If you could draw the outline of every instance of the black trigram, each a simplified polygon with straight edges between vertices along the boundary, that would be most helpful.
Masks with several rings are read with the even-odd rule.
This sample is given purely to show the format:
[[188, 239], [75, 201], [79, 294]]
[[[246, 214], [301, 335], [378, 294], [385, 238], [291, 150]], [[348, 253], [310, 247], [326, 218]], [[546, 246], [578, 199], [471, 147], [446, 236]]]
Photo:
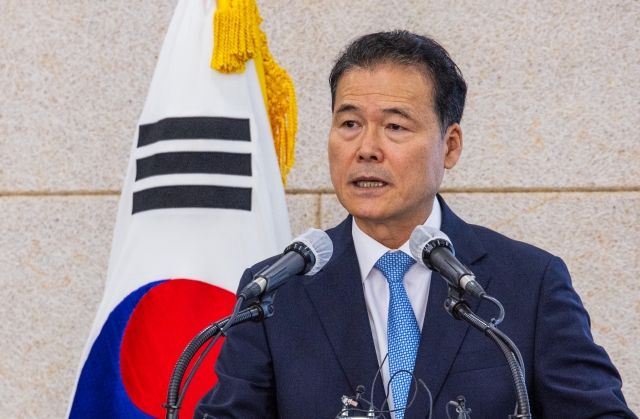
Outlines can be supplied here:
[[[133, 194], [133, 214], [154, 209], [179, 208], [213, 208], [251, 210], [251, 188], [210, 185], [172, 185], [144, 189]], [[220, 174], [244, 176], [252, 176], [251, 154], [247, 153], [180, 151], [154, 154], [136, 161], [136, 181], [154, 176], [176, 174]], [[140, 125], [137, 148], [166, 140], [203, 139], [251, 142], [249, 119], [214, 117], [183, 117], [164, 119], [152, 124]]]

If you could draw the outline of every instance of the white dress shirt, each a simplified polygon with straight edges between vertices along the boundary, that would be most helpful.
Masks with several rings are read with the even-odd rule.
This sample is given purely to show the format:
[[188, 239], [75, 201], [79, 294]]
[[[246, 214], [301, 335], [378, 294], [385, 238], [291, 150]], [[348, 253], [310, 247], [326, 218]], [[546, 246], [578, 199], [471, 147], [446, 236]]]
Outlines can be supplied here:
[[[380, 270], [374, 266], [378, 259], [388, 251], [393, 251], [370, 237], [359, 228], [354, 220], [352, 224], [352, 235], [361, 273], [365, 299], [372, 333], [379, 364], [381, 364], [388, 352], [387, 330], [389, 301], [389, 286], [387, 280]], [[431, 279], [431, 270], [415, 262], [404, 276], [403, 283], [419, 327], [422, 332]], [[441, 206], [435, 197], [432, 212], [423, 225], [440, 229], [442, 216]], [[382, 379], [386, 389], [390, 377], [387, 359], [381, 369]], [[397, 251], [401, 251], [411, 256], [408, 240]], [[391, 389], [389, 386], [388, 403], [393, 410], [393, 399], [391, 395]], [[379, 407], [382, 403], [376, 400], [372, 401]]]

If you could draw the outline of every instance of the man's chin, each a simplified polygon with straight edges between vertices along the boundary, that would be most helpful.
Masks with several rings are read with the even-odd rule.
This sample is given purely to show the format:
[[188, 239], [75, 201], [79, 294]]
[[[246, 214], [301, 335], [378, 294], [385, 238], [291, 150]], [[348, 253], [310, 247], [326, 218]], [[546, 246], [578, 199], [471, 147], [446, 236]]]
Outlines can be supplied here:
[[348, 211], [357, 221], [368, 223], [380, 223], [384, 222], [389, 219], [389, 214], [378, 210], [361, 210], [357, 211]]
[[413, 223], [413, 226], [421, 224], [428, 218], [431, 211], [431, 206], [426, 203], [421, 204], [418, 209], [412, 207], [413, 211], [402, 210], [396, 206], [383, 205], [379, 202], [367, 202], [366, 205], [358, 205], [344, 206], [347, 210], [354, 218], [358, 222], [358, 226], [366, 224], [370, 225], [379, 224], [383, 224], [389, 227], [394, 226], [400, 226]]

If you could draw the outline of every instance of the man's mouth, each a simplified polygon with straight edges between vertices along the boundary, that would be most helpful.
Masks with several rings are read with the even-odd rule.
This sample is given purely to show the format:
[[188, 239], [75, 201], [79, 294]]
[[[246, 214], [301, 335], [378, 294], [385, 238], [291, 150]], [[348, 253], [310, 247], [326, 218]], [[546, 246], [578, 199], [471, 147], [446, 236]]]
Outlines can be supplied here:
[[370, 188], [381, 187], [387, 184], [381, 181], [369, 181], [361, 180], [354, 183], [359, 187], [364, 188]]

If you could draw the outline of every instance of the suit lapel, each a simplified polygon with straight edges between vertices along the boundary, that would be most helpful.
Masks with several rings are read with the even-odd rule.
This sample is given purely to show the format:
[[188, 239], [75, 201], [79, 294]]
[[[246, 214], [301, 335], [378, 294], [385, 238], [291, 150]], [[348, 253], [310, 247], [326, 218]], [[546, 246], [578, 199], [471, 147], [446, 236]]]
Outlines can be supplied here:
[[[334, 243], [334, 253], [329, 263], [319, 272], [305, 281], [305, 287], [308, 295], [323, 326], [324, 330], [343, 371], [352, 388], [353, 396], [358, 385], [363, 385], [366, 389], [364, 397], [369, 398], [373, 379], [378, 369], [378, 362], [365, 302], [359, 267], [351, 233], [351, 217], [349, 217], [334, 229], [327, 231]], [[385, 397], [381, 378], [377, 378], [374, 401], [378, 406]]]
[[[426, 312], [414, 372], [416, 379], [422, 379], [430, 390], [434, 400], [438, 395], [468, 330], [470, 326], [465, 322], [456, 320], [445, 310], [444, 305], [448, 290], [445, 280], [437, 272], [433, 272], [431, 282]], [[490, 278], [485, 275], [480, 275], [480, 270], [481, 258], [487, 253], [471, 228], [451, 211], [442, 198], [438, 196], [442, 209], [443, 216], [441, 230], [448, 235], [454, 247], [458, 259], [475, 273], [480, 284], [486, 289]], [[405, 417], [409, 419], [424, 419], [428, 414], [428, 396], [420, 391], [419, 396], [413, 406], [407, 410]], [[466, 297], [473, 311], [476, 311], [479, 303], [477, 299]]]

